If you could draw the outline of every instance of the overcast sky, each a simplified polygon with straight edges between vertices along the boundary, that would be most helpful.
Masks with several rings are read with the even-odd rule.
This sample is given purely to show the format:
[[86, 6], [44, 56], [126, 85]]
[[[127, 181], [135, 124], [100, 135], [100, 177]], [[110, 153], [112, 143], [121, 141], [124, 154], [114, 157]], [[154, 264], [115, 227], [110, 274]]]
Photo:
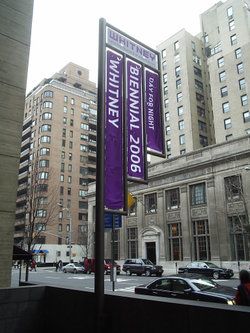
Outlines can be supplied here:
[[73, 62], [90, 70], [90, 80], [97, 82], [98, 52], [98, 38], [99, 20], [102, 16], [107, 22], [145, 44], [153, 48], [183, 28], [194, 35], [200, 32], [200, 14], [219, 1], [212, 0], [101, 0], [34, 0], [33, 18], [27, 87], [27, 93], [44, 78], [48, 78], [68, 63]]

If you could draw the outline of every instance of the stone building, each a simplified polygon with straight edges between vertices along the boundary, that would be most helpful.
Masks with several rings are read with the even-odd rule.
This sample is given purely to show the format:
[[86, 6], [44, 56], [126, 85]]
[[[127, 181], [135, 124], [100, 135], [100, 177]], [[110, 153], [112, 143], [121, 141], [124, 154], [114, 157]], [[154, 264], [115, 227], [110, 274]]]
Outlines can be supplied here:
[[[192, 260], [210, 260], [216, 263], [231, 266], [235, 271], [238, 260], [248, 267], [250, 260], [250, 227], [249, 223], [250, 197], [250, 135], [219, 144], [203, 148], [172, 159], [150, 165], [148, 169], [149, 175], [149, 184], [129, 184], [128, 190], [136, 199], [136, 204], [131, 208], [127, 217], [123, 217], [122, 228], [115, 231], [115, 258], [121, 261], [128, 257], [146, 257], [165, 267], [174, 269], [176, 264], [181, 265]], [[89, 195], [89, 230], [93, 230], [95, 200], [93, 188]], [[111, 256], [111, 230], [105, 230], [105, 256]]]
[[26, 97], [25, 104], [17, 195], [15, 228], [14, 239], [15, 243], [32, 250], [37, 254], [37, 262], [48, 263], [55, 262], [59, 260], [66, 262], [70, 260], [79, 261], [86, 255], [85, 248], [87, 229], [87, 201], [85, 197], [90, 182], [95, 181], [96, 159], [96, 87], [89, 79], [89, 73], [87, 69], [73, 63], [69, 63], [57, 73], [50, 78], [42, 80]]
[[0, 0], [0, 84], [0, 112], [1, 116], [0, 129], [0, 235], [0, 287], [9, 287], [11, 279], [12, 256], [13, 250], [13, 234], [15, 218], [15, 202], [17, 186], [18, 165], [19, 163], [22, 126], [28, 65], [33, 7], [33, 0], [8, 1]]

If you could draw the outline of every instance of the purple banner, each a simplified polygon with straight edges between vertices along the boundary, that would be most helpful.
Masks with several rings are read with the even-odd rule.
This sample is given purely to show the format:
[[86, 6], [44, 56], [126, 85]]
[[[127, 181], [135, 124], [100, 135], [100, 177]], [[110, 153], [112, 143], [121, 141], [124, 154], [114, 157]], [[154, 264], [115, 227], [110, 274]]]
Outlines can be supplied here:
[[162, 114], [161, 110], [160, 89], [160, 78], [158, 73], [146, 69], [145, 72], [146, 80], [145, 85], [146, 95], [145, 93], [146, 116], [146, 125], [147, 143], [148, 153], [155, 153], [164, 155], [164, 148], [163, 127]]
[[128, 178], [133, 178], [134, 182], [136, 179], [141, 180], [145, 180], [145, 165], [144, 142], [144, 131], [143, 133], [144, 124], [142, 96], [142, 67], [137, 63], [127, 60], [127, 79], [126, 83], [127, 101], [127, 156]]
[[105, 111], [105, 123], [104, 154], [105, 158], [104, 163], [104, 205], [106, 210], [125, 210], [124, 189], [124, 162], [123, 153], [124, 149], [123, 134], [123, 112], [122, 108], [123, 94], [123, 56], [110, 50], [107, 50], [106, 72]]

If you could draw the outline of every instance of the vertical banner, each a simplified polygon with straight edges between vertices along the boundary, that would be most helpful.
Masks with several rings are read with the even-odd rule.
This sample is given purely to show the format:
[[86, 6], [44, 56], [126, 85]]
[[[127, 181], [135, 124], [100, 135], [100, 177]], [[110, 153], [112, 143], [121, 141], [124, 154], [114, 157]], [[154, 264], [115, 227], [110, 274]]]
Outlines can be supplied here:
[[127, 171], [128, 179], [130, 180], [137, 181], [135, 180], [144, 181], [145, 179], [145, 155], [144, 128], [143, 106], [142, 93], [142, 66], [139, 64], [130, 60], [127, 60], [126, 65], [126, 95], [127, 127]]
[[124, 190], [124, 160], [123, 153], [124, 149], [123, 134], [123, 56], [107, 48], [106, 53], [106, 74], [105, 97], [105, 116], [104, 125], [105, 131], [104, 154], [105, 154], [104, 161], [104, 208], [107, 210], [124, 210], [125, 205]]
[[163, 126], [162, 114], [161, 110], [160, 89], [160, 78], [159, 74], [155, 72], [145, 68], [145, 97], [146, 125], [147, 143], [148, 153], [155, 153], [159, 155], [165, 155], [164, 149]]

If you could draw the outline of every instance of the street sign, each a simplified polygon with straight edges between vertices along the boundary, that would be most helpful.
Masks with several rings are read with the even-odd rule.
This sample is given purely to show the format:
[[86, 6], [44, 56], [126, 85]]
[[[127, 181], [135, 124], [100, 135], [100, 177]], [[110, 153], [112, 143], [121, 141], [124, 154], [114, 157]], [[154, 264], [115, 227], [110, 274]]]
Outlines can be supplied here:
[[122, 224], [121, 219], [121, 215], [118, 214], [106, 213], [104, 215], [104, 228], [112, 228], [113, 226], [113, 217], [114, 219], [114, 228], [121, 228]]

